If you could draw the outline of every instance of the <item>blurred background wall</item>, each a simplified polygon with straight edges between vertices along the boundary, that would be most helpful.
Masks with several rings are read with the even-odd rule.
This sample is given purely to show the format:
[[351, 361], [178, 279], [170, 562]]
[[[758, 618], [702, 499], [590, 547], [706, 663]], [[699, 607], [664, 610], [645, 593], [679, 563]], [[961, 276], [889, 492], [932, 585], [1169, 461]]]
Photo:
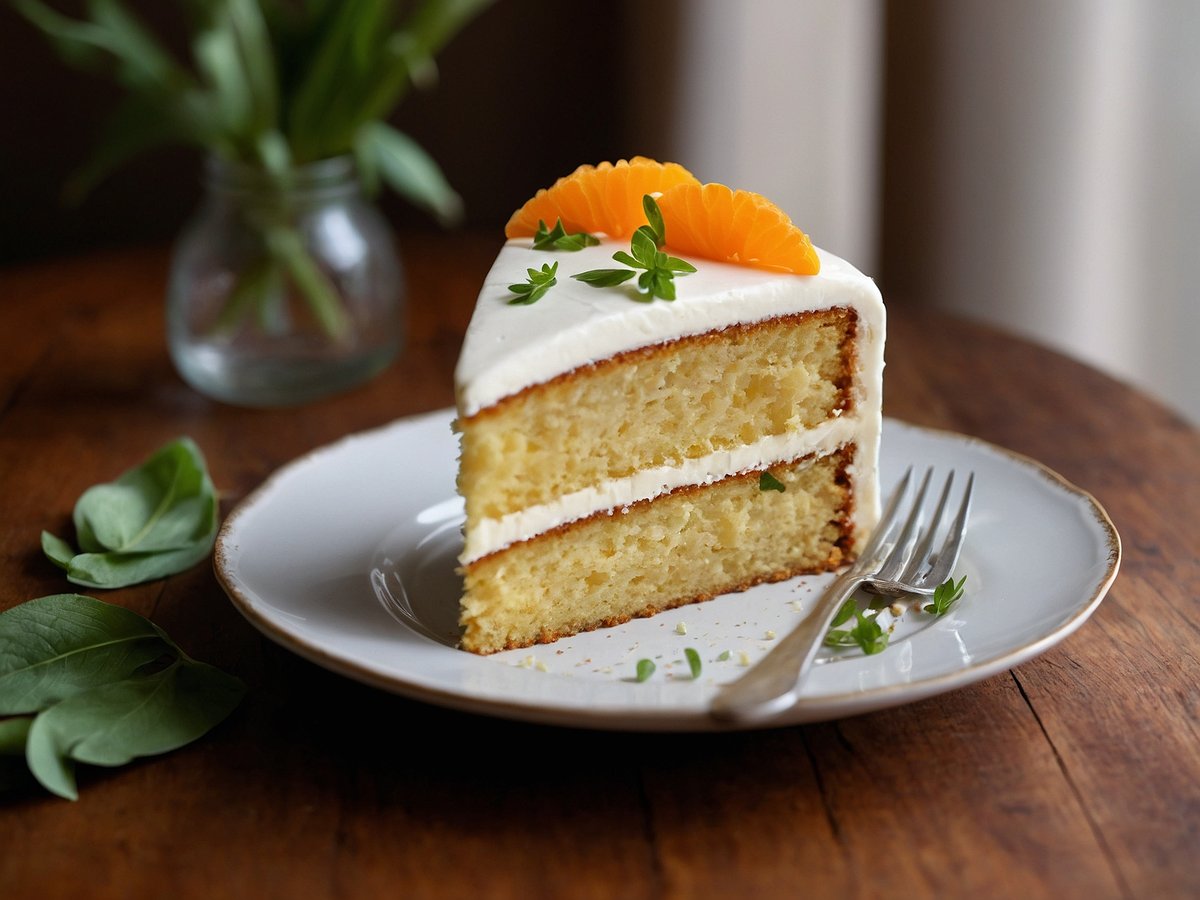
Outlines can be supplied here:
[[[878, 280], [890, 304], [928, 304], [982, 319], [1060, 349], [1152, 392], [1200, 423], [1200, 254], [1195, 247], [1200, 232], [1200, 5], [1192, 0], [718, 0], [620, 0], [583, 4], [499, 0], [441, 54], [438, 86], [407, 100], [394, 120], [433, 153], [467, 202], [466, 228], [497, 231], [523, 198], [583, 162], [641, 154], [680, 161], [700, 177], [758, 191], [772, 197], [822, 246], [849, 258]], [[169, 243], [198, 197], [197, 158], [187, 150], [156, 153], [119, 172], [75, 210], [61, 207], [58, 186], [86, 152], [116, 93], [105, 82], [67, 70], [7, 6], [0, 6], [0, 265], [135, 243]], [[182, 34], [176, 3], [130, 0], [130, 5], [169, 37]], [[413, 210], [389, 200], [385, 209], [400, 229], [437, 227]]]

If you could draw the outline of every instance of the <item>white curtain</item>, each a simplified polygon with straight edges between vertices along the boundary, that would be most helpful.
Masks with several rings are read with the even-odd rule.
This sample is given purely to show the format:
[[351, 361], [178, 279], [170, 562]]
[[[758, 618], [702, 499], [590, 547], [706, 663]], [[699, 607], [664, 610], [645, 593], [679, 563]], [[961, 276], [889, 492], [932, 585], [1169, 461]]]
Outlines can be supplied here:
[[[898, 240], [913, 257], [904, 290], [911, 298], [980, 318], [1048, 344], [1152, 392], [1196, 421], [1200, 419], [1200, 4], [1193, 0], [893, 0], [688, 0], [677, 7], [677, 90], [667, 146], [700, 177], [760, 191], [775, 200], [820, 243], [874, 275], [881, 245]], [[886, 15], [921, 17], [912, 26], [929, 29], [931, 87], [921, 133], [893, 120], [883, 129], [884, 23]], [[881, 216], [880, 154], [927, 152], [928, 163], [908, 193], [889, 190], [891, 201], [923, 205], [918, 216]], [[920, 234], [877, 234], [881, 221], [920, 221]]]

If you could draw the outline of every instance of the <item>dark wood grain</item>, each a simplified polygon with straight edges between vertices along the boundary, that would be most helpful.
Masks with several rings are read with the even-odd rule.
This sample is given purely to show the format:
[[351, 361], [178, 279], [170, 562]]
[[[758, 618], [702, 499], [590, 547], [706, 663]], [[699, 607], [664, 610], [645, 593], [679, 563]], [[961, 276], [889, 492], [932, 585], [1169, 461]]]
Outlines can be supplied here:
[[[624, 734], [556, 729], [454, 713], [373, 690], [305, 662], [267, 640], [240, 618], [205, 565], [156, 583], [103, 594], [152, 618], [195, 655], [241, 676], [250, 688], [243, 706], [211, 735], [180, 751], [115, 770], [83, 772], [80, 802], [70, 804], [31, 790], [0, 798], [0, 884], [6, 897], [679, 897], [1192, 897], [1200, 895], [1200, 614], [1196, 542], [1200, 534], [1200, 439], [1194, 429], [1146, 396], [1039, 346], [949, 316], [891, 304], [885, 410], [909, 421], [969, 433], [1034, 457], [1096, 495], [1119, 527], [1126, 554], [1117, 581], [1093, 618], [1064, 643], [1018, 668], [973, 686], [893, 710], [804, 727], [708, 736]], [[403, 357], [379, 379], [349, 394], [296, 410], [246, 411], [203, 400], [180, 382], [167, 359], [161, 311], [166, 252], [145, 249], [0, 272], [0, 564], [0, 608], [70, 588], [37, 549], [42, 528], [67, 533], [71, 506], [83, 488], [112, 477], [171, 436], [188, 433], [204, 448], [226, 512], [282, 463], [348, 433], [452, 404], [452, 369], [477, 287], [498, 245], [493, 237], [411, 235], [403, 241], [410, 277], [409, 341]]]

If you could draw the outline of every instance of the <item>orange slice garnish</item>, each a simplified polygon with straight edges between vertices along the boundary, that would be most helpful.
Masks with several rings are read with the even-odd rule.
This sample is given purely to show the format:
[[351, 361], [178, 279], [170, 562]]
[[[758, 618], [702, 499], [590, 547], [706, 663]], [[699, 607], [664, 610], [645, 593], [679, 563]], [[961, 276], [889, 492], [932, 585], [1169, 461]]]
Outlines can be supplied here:
[[643, 157], [634, 157], [628, 161], [620, 160], [616, 163], [603, 162], [596, 166], [582, 165], [570, 175], [559, 178], [552, 187], [541, 190], [512, 215], [505, 229], [507, 238], [534, 236], [540, 219], [552, 228], [560, 218], [567, 232], [602, 233], [614, 239], [626, 239], [647, 220], [642, 206], [645, 194], [656, 195], [683, 184], [699, 185], [698, 180], [679, 164], [662, 163]]
[[688, 183], [667, 189], [657, 200], [665, 225], [665, 241], [667, 248], [685, 256], [694, 256], [771, 270], [801, 274], [817, 274], [820, 267], [819, 258], [808, 236], [791, 222], [790, 218], [772, 202], [753, 192], [731, 189], [725, 185]]

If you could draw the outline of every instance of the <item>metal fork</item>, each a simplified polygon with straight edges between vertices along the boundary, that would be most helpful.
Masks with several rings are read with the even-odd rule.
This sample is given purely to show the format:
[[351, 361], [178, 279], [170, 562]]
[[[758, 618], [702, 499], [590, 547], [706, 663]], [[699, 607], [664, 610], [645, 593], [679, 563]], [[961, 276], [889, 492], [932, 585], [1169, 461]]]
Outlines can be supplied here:
[[923, 508], [933, 469], [927, 470], [905, 516], [899, 512], [913, 476], [911, 466], [893, 491], [876, 528], [857, 560], [833, 581], [810, 614], [743, 677], [719, 689], [710, 706], [710, 715], [720, 720], [740, 722], [760, 721], [788, 708], [796, 702], [801, 685], [814, 660], [832, 619], [847, 599], [861, 588], [891, 597], [906, 594], [929, 595], [951, 575], [958, 560], [964, 538], [975, 478], [971, 472], [956, 514], [937, 553], [932, 550], [945, 513], [954, 478], [953, 470], [947, 476], [934, 512], [928, 524], [922, 529]]

